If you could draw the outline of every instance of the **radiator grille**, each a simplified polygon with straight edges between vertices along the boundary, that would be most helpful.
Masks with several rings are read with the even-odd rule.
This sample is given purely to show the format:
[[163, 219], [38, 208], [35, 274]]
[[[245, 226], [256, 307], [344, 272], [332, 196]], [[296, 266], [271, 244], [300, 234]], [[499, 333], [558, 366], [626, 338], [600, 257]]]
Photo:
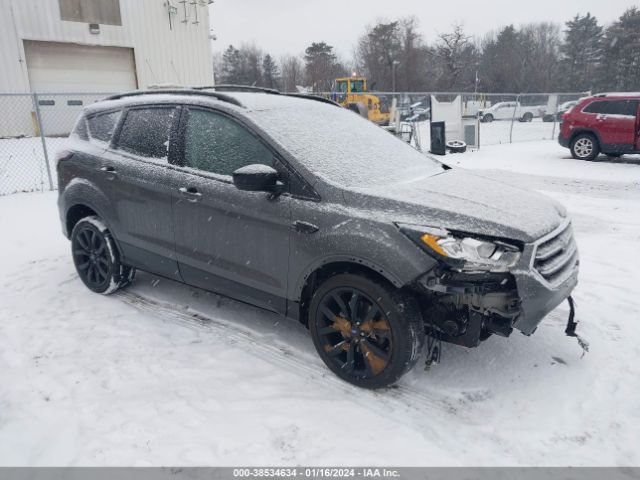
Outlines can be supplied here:
[[575, 264], [578, 260], [578, 250], [573, 235], [572, 227], [569, 223], [566, 228], [553, 237], [538, 245], [535, 256], [534, 265], [535, 270], [548, 282], [552, 284], [562, 283], [571, 273]]

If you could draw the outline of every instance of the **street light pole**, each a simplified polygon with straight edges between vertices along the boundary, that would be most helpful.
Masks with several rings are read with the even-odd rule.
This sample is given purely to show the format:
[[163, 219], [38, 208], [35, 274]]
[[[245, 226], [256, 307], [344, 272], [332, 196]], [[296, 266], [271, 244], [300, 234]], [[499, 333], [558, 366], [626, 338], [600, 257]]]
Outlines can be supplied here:
[[396, 89], [396, 68], [400, 63], [399, 61], [395, 60], [392, 63], [392, 90], [395, 95]]

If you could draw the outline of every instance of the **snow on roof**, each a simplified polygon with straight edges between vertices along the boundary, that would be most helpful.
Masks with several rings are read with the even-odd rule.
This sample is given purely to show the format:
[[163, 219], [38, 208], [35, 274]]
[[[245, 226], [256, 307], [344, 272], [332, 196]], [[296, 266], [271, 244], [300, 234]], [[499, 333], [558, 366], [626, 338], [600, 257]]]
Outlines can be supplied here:
[[[264, 93], [244, 92], [223, 92], [227, 95], [236, 99], [245, 107], [249, 110], [261, 110], [280, 109], [303, 108], [310, 103], [322, 103], [303, 98], [284, 95]], [[336, 108], [334, 105], [330, 108]]]
[[614, 97], [640, 97], [640, 92], [604, 92], [600, 93], [593, 95], [597, 97], [599, 96]]

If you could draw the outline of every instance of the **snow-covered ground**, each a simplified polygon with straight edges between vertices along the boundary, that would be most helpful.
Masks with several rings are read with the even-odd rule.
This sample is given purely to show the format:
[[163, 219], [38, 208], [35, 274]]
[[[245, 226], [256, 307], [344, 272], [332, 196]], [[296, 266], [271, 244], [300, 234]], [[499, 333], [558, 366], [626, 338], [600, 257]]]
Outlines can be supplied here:
[[535, 142], [487, 147], [461, 155], [448, 155], [447, 160], [486, 176], [539, 190], [563, 202], [572, 214], [581, 256], [581, 278], [575, 294], [580, 332], [590, 342], [591, 351], [583, 357], [576, 341], [563, 335], [568, 311], [565, 304], [549, 315], [533, 336], [493, 337], [475, 350], [446, 345], [441, 364], [427, 372], [419, 365], [393, 389], [375, 392], [356, 389], [336, 379], [318, 359], [306, 330], [296, 323], [222, 297], [142, 273], [131, 288], [108, 298], [91, 293], [78, 280], [71, 261], [68, 242], [61, 236], [53, 192], [0, 196], [0, 287], [0, 465], [231, 465], [236, 464], [459, 465], [636, 465], [640, 463], [640, 321], [640, 254], [640, 157], [628, 157], [623, 164], [577, 162], [553, 142]]
[[[17, 192], [45, 191], [50, 190], [49, 179], [44, 156], [41, 137], [26, 137], [24, 138], [12, 138], [0, 139], [0, 196]], [[57, 180], [55, 172], [55, 153], [66, 143], [66, 138], [47, 137], [45, 140], [54, 189], [57, 185]]]

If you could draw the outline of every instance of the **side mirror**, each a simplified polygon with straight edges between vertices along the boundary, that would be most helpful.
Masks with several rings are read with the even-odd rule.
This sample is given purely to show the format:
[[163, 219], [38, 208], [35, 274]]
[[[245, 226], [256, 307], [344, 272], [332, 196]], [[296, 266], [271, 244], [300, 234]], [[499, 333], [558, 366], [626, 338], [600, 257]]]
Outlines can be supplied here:
[[240, 190], [247, 191], [261, 191], [274, 193], [278, 193], [282, 185], [278, 180], [278, 172], [273, 168], [269, 166], [261, 164], [253, 164], [240, 168], [233, 172], [232, 177], [234, 185]]

